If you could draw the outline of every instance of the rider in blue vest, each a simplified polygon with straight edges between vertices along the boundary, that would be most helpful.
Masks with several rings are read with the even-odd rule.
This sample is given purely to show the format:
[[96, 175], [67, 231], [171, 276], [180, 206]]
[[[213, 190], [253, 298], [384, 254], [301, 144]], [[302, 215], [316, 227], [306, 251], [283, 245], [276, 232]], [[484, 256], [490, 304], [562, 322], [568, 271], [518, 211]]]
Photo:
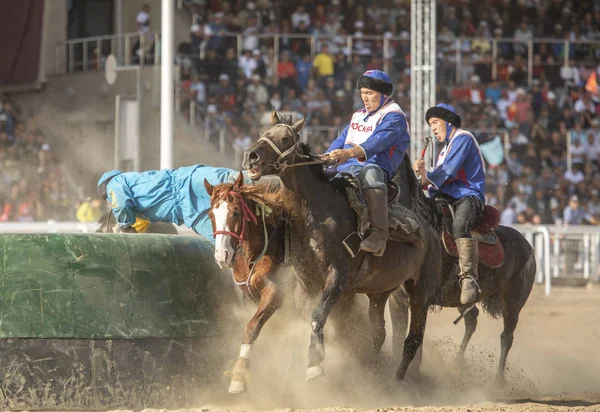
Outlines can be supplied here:
[[327, 150], [330, 161], [335, 163], [338, 172], [346, 172], [358, 177], [368, 206], [372, 233], [360, 243], [361, 249], [381, 257], [385, 251], [388, 235], [387, 184], [397, 171], [410, 144], [409, 126], [406, 117], [400, 106], [392, 100], [393, 86], [388, 75], [380, 70], [369, 70], [359, 77], [357, 83], [365, 108], [354, 113], [349, 124]]
[[[207, 166], [202, 164], [176, 169], [166, 169], [158, 171], [134, 172], [123, 173], [117, 170], [110, 171], [103, 174], [98, 183], [98, 195], [112, 204], [112, 211], [122, 231], [134, 233], [145, 231], [150, 222], [170, 222], [179, 225], [184, 224], [214, 244], [213, 229], [208, 214], [210, 207], [210, 197], [205, 189], [204, 178], [213, 185], [235, 181], [240, 172], [232, 169]], [[252, 182], [247, 177], [247, 183]]]
[[452, 226], [452, 234], [456, 242], [461, 270], [460, 277], [461, 293], [460, 300], [463, 305], [476, 303], [479, 287], [477, 283], [478, 277], [478, 241], [471, 238], [469, 229], [480, 217], [485, 206], [484, 190], [486, 171], [483, 157], [475, 137], [466, 130], [461, 129], [461, 119], [452, 106], [441, 103], [426, 111], [426, 120], [438, 141], [446, 144], [438, 156], [437, 164], [434, 171], [430, 172], [426, 171], [423, 159], [416, 159], [412, 166], [424, 185], [429, 184], [428, 190], [431, 197], [442, 196], [450, 202], [454, 209], [454, 218]]

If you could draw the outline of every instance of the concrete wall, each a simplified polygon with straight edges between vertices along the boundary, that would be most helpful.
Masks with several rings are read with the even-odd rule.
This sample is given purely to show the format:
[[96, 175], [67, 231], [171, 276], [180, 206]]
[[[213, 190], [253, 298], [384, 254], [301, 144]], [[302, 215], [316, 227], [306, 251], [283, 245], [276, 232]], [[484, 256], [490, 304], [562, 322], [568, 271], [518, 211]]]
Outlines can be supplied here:
[[[45, 0], [44, 9], [43, 28], [40, 65], [40, 77], [42, 81], [47, 81], [47, 77], [55, 73], [56, 51], [56, 45], [67, 40], [67, 0]], [[65, 69], [64, 61], [58, 60], [59, 64], [58, 73], [63, 73]]]

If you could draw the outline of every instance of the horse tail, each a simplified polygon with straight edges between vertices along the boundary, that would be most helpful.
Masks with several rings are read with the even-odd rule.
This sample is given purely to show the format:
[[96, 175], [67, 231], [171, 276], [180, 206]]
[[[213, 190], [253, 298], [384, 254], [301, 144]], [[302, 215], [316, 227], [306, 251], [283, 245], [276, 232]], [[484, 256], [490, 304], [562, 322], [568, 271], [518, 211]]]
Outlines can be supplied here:
[[481, 302], [481, 305], [484, 312], [485, 313], [495, 319], [499, 319], [502, 315], [502, 300], [499, 293], [495, 293], [486, 299]]

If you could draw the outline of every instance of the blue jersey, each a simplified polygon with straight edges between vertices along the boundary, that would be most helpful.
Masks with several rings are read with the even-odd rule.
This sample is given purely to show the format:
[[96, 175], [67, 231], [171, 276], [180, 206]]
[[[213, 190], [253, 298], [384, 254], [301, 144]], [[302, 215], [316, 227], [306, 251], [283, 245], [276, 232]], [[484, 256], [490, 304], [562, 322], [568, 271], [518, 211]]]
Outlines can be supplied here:
[[404, 114], [397, 104], [389, 102], [377, 112], [370, 114], [364, 109], [357, 111], [353, 116], [350, 123], [330, 146], [327, 152], [337, 149], [348, 149], [358, 146], [362, 148], [365, 154], [364, 159], [352, 158], [337, 167], [338, 172], [342, 172], [352, 166], [364, 166], [370, 163], [377, 165], [387, 172], [388, 178], [392, 178], [401, 164], [410, 144], [409, 126]]
[[240, 172], [231, 169], [213, 167], [200, 164], [176, 169], [166, 169], [158, 171], [149, 171], [140, 173], [132, 172], [118, 174], [108, 183], [107, 188], [108, 197], [112, 204], [113, 212], [120, 227], [128, 227], [135, 223], [136, 215], [142, 215], [152, 222], [170, 222], [180, 225], [184, 224], [214, 243], [212, 224], [207, 214], [210, 208], [210, 197], [203, 186], [205, 177], [211, 185], [216, 185], [235, 181]]
[[486, 173], [484, 160], [478, 144], [474, 136], [470, 133], [459, 128], [455, 134], [447, 143], [439, 155], [435, 171], [427, 173], [427, 177], [431, 184], [428, 189], [431, 197], [441, 194], [445, 194], [455, 199], [470, 196], [476, 196], [485, 203], [485, 179]]

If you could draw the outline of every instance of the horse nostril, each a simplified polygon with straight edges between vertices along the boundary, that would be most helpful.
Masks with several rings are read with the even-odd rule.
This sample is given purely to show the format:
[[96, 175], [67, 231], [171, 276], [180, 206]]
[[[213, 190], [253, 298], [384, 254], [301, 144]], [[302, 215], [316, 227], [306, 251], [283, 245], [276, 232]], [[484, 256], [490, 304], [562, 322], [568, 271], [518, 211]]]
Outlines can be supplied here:
[[257, 153], [253, 151], [254, 152], [250, 152], [249, 156], [249, 160], [253, 163], [258, 161], [260, 158], [258, 154]]
[[228, 257], [229, 254], [228, 251], [225, 251], [225, 261], [227, 262], [229, 260]]

